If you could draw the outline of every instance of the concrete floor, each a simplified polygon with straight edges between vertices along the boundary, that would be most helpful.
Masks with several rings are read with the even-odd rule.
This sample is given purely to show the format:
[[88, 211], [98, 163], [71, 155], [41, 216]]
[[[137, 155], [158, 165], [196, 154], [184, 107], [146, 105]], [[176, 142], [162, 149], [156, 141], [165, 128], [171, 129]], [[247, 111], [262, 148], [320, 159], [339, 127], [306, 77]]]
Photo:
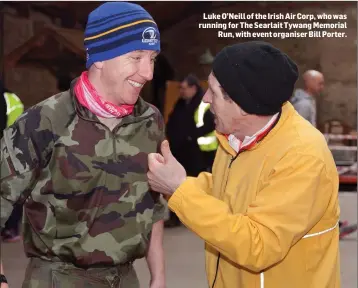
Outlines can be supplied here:
[[[182, 226], [178, 228], [170, 229], [165, 230], [165, 237], [164, 242], [166, 254], [166, 262], [167, 288], [180, 288], [184, 287], [191, 288], [207, 288], [204, 266], [203, 242], [192, 233]], [[22, 282], [27, 260], [24, 256], [23, 252], [22, 243], [15, 243], [13, 244], [2, 244], [1, 249], [1, 257], [3, 258], [5, 269], [11, 288], [20, 288]], [[357, 288], [357, 233], [355, 233], [340, 242], [341, 256], [342, 288]], [[347, 220], [354, 223], [357, 222], [357, 193], [341, 193], [340, 197], [341, 203], [341, 220]], [[149, 279], [149, 273], [146, 264], [144, 260], [138, 260], [135, 265], [141, 283], [141, 287], [148, 287]]]

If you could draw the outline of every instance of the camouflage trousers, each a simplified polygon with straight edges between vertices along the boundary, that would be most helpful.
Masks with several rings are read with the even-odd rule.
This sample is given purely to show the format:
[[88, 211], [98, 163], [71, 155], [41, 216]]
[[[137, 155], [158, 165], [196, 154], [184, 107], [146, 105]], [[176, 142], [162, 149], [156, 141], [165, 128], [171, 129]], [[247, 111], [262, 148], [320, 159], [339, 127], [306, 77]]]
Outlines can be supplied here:
[[38, 258], [31, 258], [26, 270], [25, 277], [22, 288], [138, 288], [140, 287], [138, 279], [132, 263], [127, 264], [115, 267], [105, 268], [96, 268], [84, 269], [78, 268], [69, 263], [59, 262], [51, 262], [42, 260]]

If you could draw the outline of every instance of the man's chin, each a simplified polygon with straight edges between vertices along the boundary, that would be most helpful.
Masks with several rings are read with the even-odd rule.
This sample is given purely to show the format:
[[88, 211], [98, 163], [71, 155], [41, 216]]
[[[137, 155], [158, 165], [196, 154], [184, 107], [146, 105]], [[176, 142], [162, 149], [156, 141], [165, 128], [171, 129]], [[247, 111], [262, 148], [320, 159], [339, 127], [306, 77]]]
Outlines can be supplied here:
[[140, 94], [132, 94], [128, 100], [127, 98], [127, 103], [125, 104], [130, 105], [134, 105], [138, 100], [140, 96]]

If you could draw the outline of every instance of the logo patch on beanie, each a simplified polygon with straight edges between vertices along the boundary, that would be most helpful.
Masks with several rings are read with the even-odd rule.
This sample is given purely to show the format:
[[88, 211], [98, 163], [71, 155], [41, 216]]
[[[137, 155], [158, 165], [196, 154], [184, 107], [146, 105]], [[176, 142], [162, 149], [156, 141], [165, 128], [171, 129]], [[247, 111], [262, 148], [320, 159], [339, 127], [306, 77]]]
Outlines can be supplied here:
[[154, 45], [158, 43], [157, 34], [157, 33], [156, 29], [152, 27], [149, 27], [145, 29], [142, 34], [142, 42], [150, 45]]

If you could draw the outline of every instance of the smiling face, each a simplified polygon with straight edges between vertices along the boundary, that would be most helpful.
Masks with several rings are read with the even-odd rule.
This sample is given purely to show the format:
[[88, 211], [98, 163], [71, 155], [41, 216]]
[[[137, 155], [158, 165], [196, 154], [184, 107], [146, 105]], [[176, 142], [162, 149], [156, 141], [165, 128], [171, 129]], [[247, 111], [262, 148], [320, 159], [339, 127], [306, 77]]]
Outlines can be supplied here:
[[100, 79], [102, 91], [100, 94], [105, 94], [107, 99], [106, 100], [119, 105], [124, 104], [131, 105], [135, 104], [144, 85], [148, 81], [152, 80], [153, 76], [155, 59], [158, 53], [156, 51], [142, 50], [138, 50], [101, 62], [95, 63], [95, 67], [100, 68]]

